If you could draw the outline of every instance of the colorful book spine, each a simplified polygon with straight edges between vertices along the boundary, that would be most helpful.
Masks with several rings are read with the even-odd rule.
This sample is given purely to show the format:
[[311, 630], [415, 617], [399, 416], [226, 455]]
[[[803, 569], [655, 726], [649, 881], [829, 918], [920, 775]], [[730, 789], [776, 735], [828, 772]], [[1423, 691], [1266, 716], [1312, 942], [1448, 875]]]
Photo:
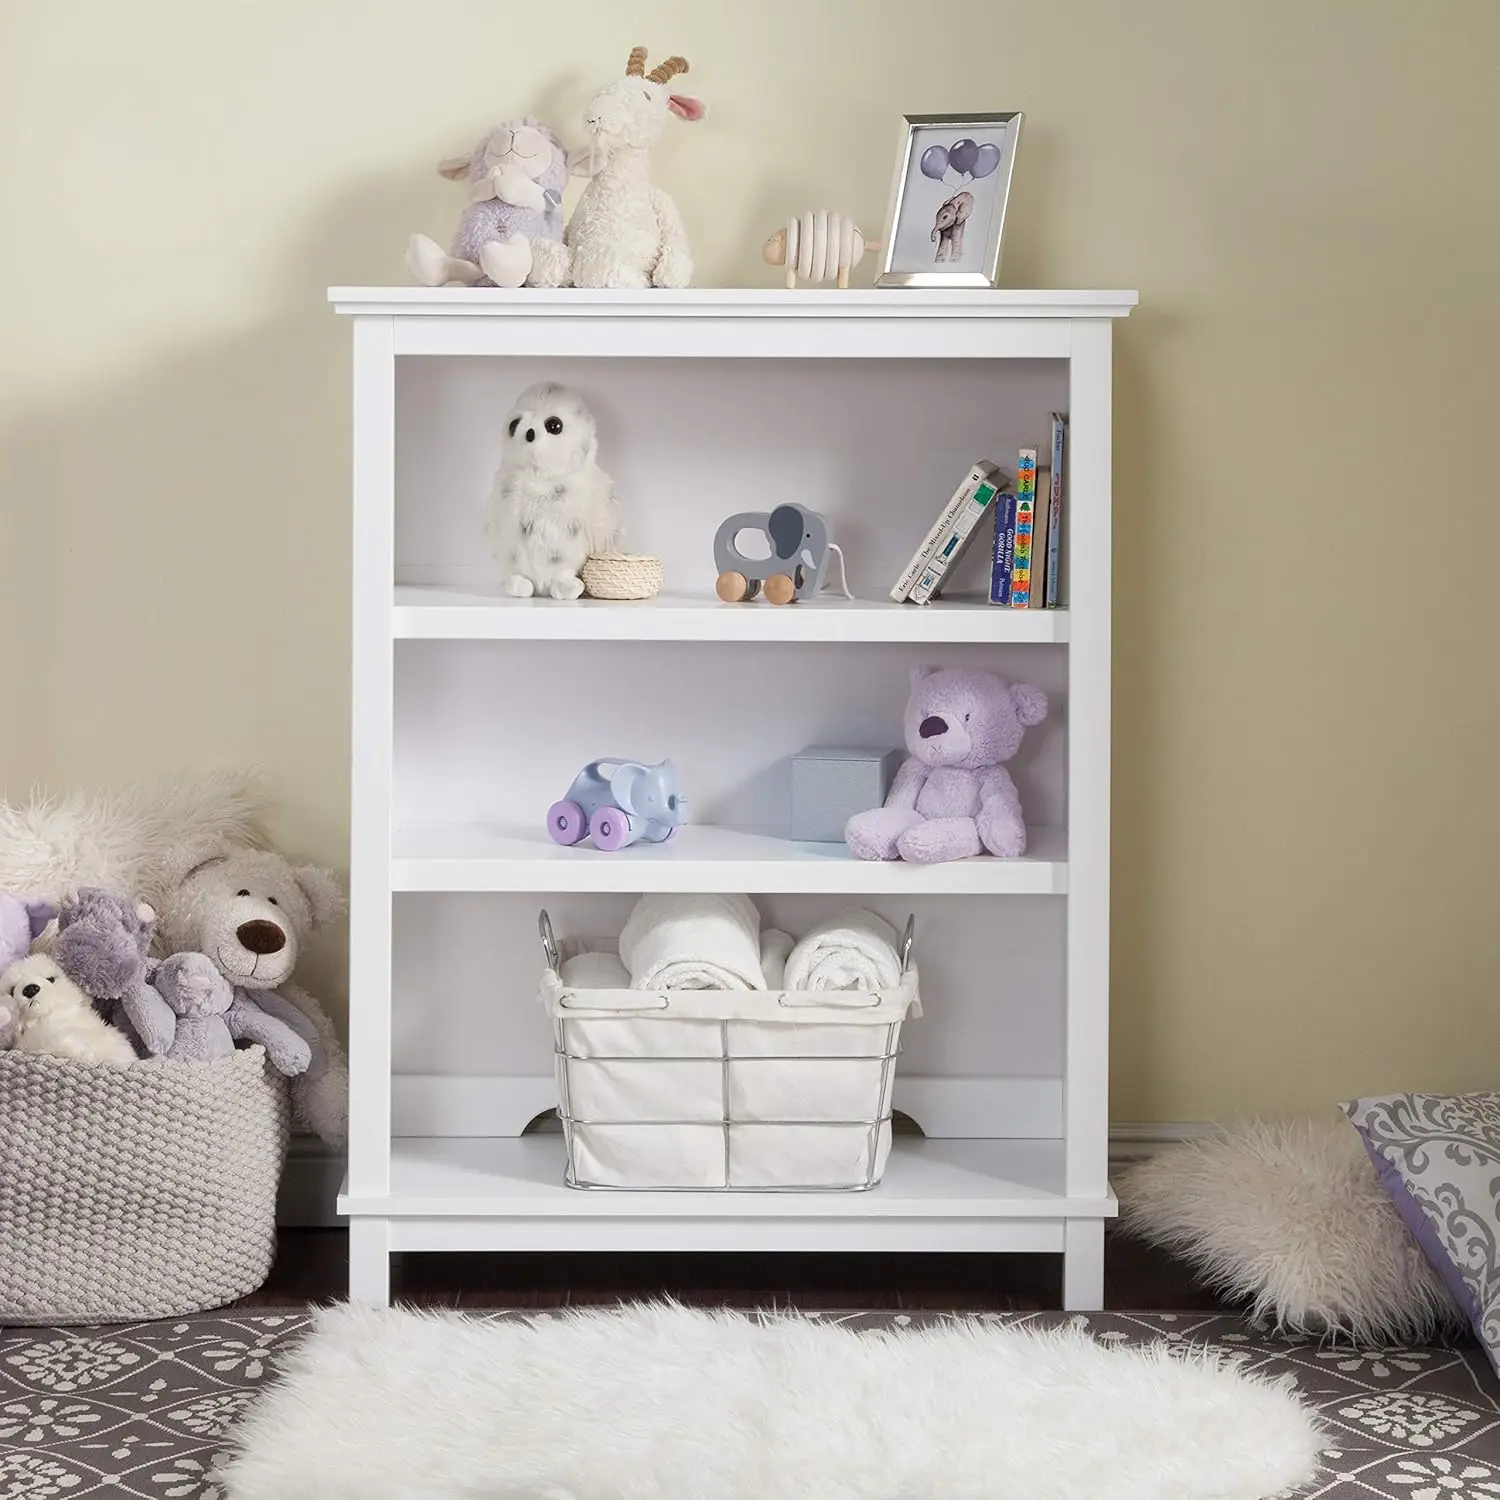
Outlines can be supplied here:
[[1014, 492], [1008, 492], [996, 501], [994, 518], [995, 522], [990, 591], [990, 604], [1009, 605], [1012, 580], [1017, 496]]
[[984, 516], [988, 514], [998, 492], [998, 484], [987, 478], [977, 486], [939, 542], [937, 549], [907, 596], [912, 603], [924, 604], [937, 594], [971, 542]]
[[1012, 608], [1029, 608], [1032, 567], [1032, 548], [1035, 516], [1037, 452], [1034, 448], [1020, 449], [1017, 480], [1016, 523], [1011, 588], [1009, 604]]
[[1036, 476], [1036, 496], [1031, 543], [1031, 579], [1027, 608], [1040, 609], [1045, 606], [1045, 567], [1048, 549], [1049, 506], [1048, 501], [1051, 486], [1050, 469], [1039, 465]]
[[1045, 581], [1045, 606], [1050, 608], [1059, 606], [1061, 598], [1060, 581], [1064, 451], [1067, 420], [1063, 414], [1052, 413], [1052, 457]]
[[992, 480], [998, 471], [992, 463], [982, 460], [974, 465], [947, 504], [943, 507], [924, 540], [910, 559], [907, 566], [890, 592], [890, 598], [898, 602], [906, 599], [910, 592], [948, 534], [953, 522], [966, 501], [970, 499], [980, 484]]

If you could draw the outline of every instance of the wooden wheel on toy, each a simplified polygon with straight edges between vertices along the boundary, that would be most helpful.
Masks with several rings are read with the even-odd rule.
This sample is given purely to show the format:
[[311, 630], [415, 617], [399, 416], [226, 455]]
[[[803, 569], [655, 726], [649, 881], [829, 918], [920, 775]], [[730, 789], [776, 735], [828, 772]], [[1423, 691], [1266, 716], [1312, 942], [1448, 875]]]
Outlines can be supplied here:
[[716, 593], [722, 602], [742, 602], [753, 598], [759, 589], [759, 581], [749, 579], [741, 572], [730, 570], [719, 574], [716, 581]]

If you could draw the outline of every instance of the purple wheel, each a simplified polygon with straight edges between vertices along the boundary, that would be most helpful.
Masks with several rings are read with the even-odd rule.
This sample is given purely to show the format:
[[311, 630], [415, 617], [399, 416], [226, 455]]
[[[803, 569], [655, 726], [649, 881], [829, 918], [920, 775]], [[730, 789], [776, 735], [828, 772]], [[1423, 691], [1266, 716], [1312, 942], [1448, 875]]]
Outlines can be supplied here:
[[589, 834], [596, 846], [602, 850], [617, 851], [631, 843], [633, 837], [629, 815], [618, 808], [604, 807], [594, 813], [589, 825]]
[[547, 814], [547, 826], [550, 837], [559, 845], [570, 846], [582, 841], [588, 831], [587, 824], [582, 808], [572, 800], [562, 800], [552, 805]]

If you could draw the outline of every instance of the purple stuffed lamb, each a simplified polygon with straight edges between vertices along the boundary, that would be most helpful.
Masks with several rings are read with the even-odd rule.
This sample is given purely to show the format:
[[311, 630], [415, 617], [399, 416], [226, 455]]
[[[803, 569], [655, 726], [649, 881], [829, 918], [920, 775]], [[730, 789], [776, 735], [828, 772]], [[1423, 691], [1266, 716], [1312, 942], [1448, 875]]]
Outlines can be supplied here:
[[1047, 697], [1036, 687], [1009, 684], [984, 671], [916, 669], [904, 720], [905, 739], [910, 756], [899, 771], [884, 806], [854, 815], [845, 828], [846, 843], [857, 858], [932, 863], [988, 853], [1004, 857], [1019, 857], [1026, 849], [1026, 831], [1017, 790], [1004, 764], [1018, 752], [1026, 727], [1040, 723], [1047, 713]]
[[563, 243], [562, 195], [568, 178], [567, 153], [548, 127], [526, 117], [491, 129], [468, 155], [446, 159], [437, 168], [442, 177], [469, 182], [471, 202], [462, 215], [450, 252], [424, 234], [411, 237], [405, 264], [416, 281], [425, 286], [557, 287], [568, 280], [569, 257]]
[[47, 903], [0, 892], [0, 973], [29, 953], [33, 943], [56, 914], [56, 908]]

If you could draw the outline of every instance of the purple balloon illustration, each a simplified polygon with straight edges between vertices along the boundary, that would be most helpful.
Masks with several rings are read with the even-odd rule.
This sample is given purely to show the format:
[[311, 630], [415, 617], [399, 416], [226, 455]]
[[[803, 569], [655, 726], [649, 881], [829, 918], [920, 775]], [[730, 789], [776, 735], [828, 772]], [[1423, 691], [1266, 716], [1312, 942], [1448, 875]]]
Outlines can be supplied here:
[[949, 152], [940, 145], [933, 145], [925, 150], [920, 159], [920, 168], [924, 175], [940, 181], [949, 164]]
[[961, 138], [948, 149], [948, 164], [961, 174], [973, 174], [980, 149], [977, 143], [969, 138]]
[[976, 147], [974, 164], [970, 169], [975, 179], [986, 177], [993, 173], [999, 165], [1001, 154], [1000, 148], [990, 142]]

